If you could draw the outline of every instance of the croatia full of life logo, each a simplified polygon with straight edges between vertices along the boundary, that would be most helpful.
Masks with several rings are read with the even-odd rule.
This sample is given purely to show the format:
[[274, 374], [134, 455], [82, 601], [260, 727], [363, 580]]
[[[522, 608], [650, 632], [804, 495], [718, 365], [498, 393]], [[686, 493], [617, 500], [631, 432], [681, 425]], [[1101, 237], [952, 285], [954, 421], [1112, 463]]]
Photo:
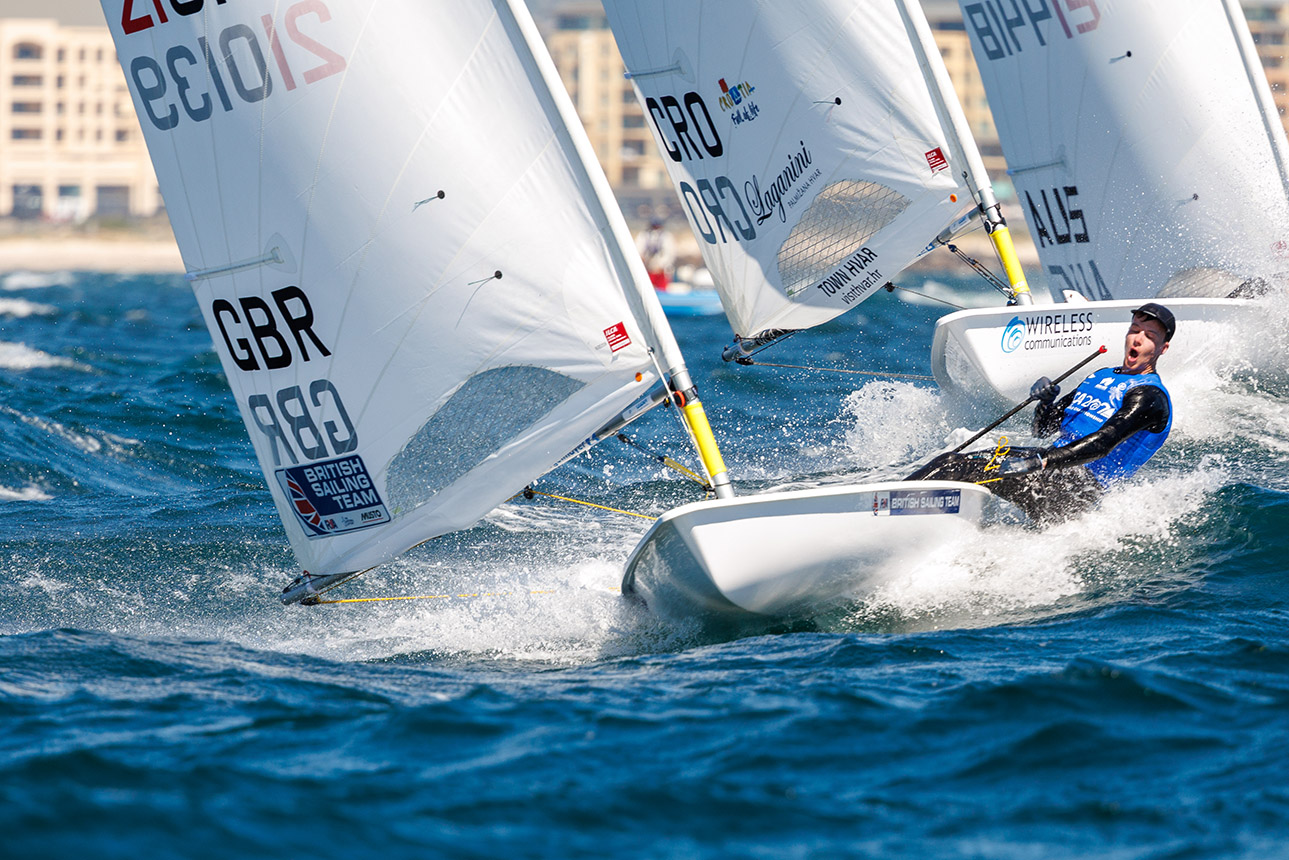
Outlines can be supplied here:
[[718, 103], [723, 113], [728, 113], [732, 111], [731, 120], [735, 126], [755, 119], [760, 114], [760, 109], [756, 103], [752, 101], [751, 94], [757, 89], [748, 82], [737, 83], [731, 88], [725, 78], [720, 78], [718, 82], [722, 94], [719, 98]]

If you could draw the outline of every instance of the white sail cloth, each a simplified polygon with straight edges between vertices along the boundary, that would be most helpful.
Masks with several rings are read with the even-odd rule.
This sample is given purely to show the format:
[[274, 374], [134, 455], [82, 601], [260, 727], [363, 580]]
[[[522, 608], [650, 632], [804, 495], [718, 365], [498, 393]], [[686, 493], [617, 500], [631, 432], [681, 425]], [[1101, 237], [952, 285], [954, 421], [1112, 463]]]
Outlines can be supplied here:
[[1289, 207], [1276, 152], [1286, 150], [1278, 115], [1268, 122], [1261, 105], [1271, 100], [1264, 74], [1242, 62], [1239, 41], [1248, 39], [1247, 27], [1235, 0], [959, 0], [1012, 179], [1050, 285], [1096, 299], [1153, 297], [1179, 274], [1210, 268], [1236, 274], [1236, 278], [1207, 278], [1226, 292], [1244, 276], [1270, 274], [1289, 268]]
[[969, 203], [960, 165], [954, 165], [903, 24], [892, 0], [668, 0], [646, 3], [604, 0], [611, 27], [736, 335], [753, 336], [766, 330], [806, 328], [827, 321], [863, 301], [920, 254]]
[[318, 574], [364, 569], [433, 536], [468, 526], [559, 461], [658, 379], [646, 348], [656, 335], [633, 314], [632, 277], [645, 277], [634, 251], [623, 252], [621, 214], [602, 208], [567, 126], [567, 95], [548, 86], [556, 77], [522, 5], [504, 0], [239, 0], [230, 3], [163, 4], [103, 1], [187, 270], [296, 556], [303, 568]]

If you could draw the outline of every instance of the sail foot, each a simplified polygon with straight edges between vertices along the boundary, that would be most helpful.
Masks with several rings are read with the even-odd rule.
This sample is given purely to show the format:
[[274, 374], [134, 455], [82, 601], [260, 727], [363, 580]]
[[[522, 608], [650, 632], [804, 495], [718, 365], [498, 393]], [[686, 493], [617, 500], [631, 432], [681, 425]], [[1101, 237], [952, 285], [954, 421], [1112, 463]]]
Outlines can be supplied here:
[[770, 329], [752, 337], [737, 337], [733, 343], [725, 347], [722, 352], [722, 360], [728, 362], [732, 361], [744, 364], [749, 363], [751, 356], [761, 349], [783, 338], [793, 334], [798, 330], [792, 329]]

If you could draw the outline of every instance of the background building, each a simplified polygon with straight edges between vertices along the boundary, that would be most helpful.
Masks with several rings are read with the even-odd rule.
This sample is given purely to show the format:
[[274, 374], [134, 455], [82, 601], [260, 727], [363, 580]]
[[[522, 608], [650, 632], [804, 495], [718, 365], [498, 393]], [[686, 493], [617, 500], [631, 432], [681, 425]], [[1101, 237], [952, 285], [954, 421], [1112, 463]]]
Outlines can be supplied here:
[[649, 124], [629, 81], [624, 76], [624, 65], [599, 0], [560, 4], [545, 18], [543, 30], [547, 45], [588, 133], [591, 143], [627, 216], [645, 217], [650, 212], [665, 214], [676, 202], [666, 167], [654, 141]]
[[[162, 203], [128, 90], [98, 4], [93, 4], [96, 21], [68, 24], [53, 17], [0, 17], [0, 214], [21, 218], [77, 221], [92, 216], [143, 216], [156, 214]], [[64, 10], [73, 21], [84, 21], [72, 4], [6, 4], [0, 5], [0, 12], [40, 11]]]
[[[75, 221], [91, 216], [150, 216], [163, 207], [126, 84], [97, 0], [0, 0], [0, 217]], [[597, 155], [629, 219], [669, 213], [676, 205], [664, 162], [654, 142], [648, 121], [637, 103], [599, 0], [529, 0], [562, 78], [583, 121]], [[921, 0], [978, 145], [1002, 200], [1011, 195], [1001, 149], [956, 0]], [[1246, 15], [1283, 120], [1289, 105], [1289, 68], [1284, 59], [1289, 10], [1285, 0], [1242, 0]]]
[[1286, 110], [1289, 106], [1289, 67], [1285, 61], [1286, 35], [1289, 31], [1289, 5], [1282, 0], [1244, 0], [1243, 5], [1246, 18], [1263, 67], [1266, 73], [1277, 108], [1283, 123], [1287, 117]]

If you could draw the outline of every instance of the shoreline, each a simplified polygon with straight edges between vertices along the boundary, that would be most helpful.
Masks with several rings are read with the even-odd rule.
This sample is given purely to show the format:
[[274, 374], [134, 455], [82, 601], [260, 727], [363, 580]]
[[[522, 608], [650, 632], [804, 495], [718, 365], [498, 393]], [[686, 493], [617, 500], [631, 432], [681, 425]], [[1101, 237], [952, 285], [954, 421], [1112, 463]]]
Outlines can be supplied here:
[[85, 271], [151, 274], [181, 274], [185, 271], [178, 247], [173, 240], [122, 238], [93, 239], [83, 238], [13, 238], [0, 241], [0, 275], [22, 272]]
[[[23, 272], [85, 271], [150, 274], [183, 274], [185, 270], [178, 247], [172, 238], [162, 239], [115, 236], [102, 238], [62, 237], [15, 237], [0, 239], [0, 275]], [[904, 271], [926, 274], [938, 272], [969, 271], [964, 265], [947, 253], [937, 253], [915, 262]], [[967, 253], [980, 259], [988, 266], [994, 261], [992, 249], [987, 239], [982, 235], [966, 237], [959, 243]], [[1017, 251], [1025, 272], [1037, 274], [1037, 253], [1027, 240], [1017, 242]]]

